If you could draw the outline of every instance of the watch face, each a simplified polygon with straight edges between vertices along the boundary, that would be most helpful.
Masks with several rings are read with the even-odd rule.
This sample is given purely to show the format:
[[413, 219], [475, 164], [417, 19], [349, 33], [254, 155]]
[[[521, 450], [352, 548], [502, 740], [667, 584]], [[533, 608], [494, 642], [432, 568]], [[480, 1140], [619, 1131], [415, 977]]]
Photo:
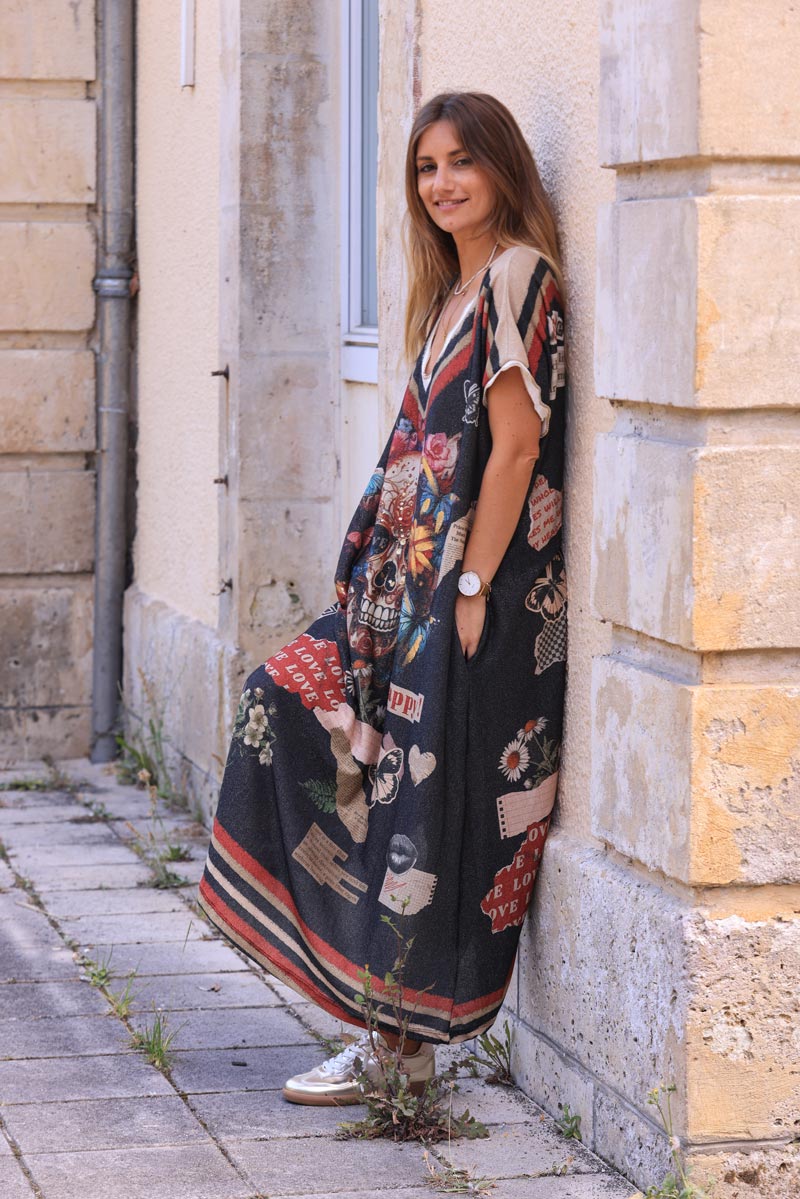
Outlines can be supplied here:
[[480, 587], [480, 579], [476, 572], [472, 571], [467, 571], [460, 575], [458, 586], [461, 593], [468, 596], [473, 596], [479, 593]]

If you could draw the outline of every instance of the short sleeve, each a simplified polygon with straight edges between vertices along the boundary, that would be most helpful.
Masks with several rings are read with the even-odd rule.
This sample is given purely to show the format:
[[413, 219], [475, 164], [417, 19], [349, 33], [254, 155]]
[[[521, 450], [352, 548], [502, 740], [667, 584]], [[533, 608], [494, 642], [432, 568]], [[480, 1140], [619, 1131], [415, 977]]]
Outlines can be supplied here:
[[542, 421], [542, 438], [548, 433], [555, 382], [550, 341], [558, 292], [555, 279], [547, 262], [537, 250], [527, 246], [518, 246], [508, 251], [498, 260], [497, 271], [491, 276], [486, 328], [486, 364], [483, 382], [482, 403], [487, 404], [487, 393], [492, 384], [505, 371], [517, 365], [535, 409]]

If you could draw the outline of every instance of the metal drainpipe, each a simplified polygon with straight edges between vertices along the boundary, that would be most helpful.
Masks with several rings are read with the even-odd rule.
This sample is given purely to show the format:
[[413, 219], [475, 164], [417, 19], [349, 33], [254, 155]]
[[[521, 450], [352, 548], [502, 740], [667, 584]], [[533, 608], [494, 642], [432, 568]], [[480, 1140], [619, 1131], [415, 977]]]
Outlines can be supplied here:
[[134, 0], [102, 0], [100, 21], [99, 162], [99, 238], [98, 269], [93, 283], [98, 305], [97, 400], [97, 484], [92, 726], [91, 761], [107, 762], [116, 755], [115, 728], [118, 713], [122, 660], [122, 605], [125, 582], [126, 546], [125, 508], [130, 388], [130, 324], [133, 239]]

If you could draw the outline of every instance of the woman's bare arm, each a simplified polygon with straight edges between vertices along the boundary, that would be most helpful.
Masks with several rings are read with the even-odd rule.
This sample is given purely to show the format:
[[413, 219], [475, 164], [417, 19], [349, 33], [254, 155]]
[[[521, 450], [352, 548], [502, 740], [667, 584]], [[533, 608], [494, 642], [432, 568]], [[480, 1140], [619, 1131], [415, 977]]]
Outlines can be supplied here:
[[[461, 570], [473, 570], [485, 581], [491, 581], [505, 553], [517, 524], [538, 456], [542, 424], [523, 382], [519, 368], [510, 367], [495, 378], [487, 393], [489, 423], [493, 445], [484, 472], [472, 527], [466, 547]], [[485, 600], [482, 596], [466, 597], [459, 593], [456, 602], [455, 617], [462, 648], [468, 658], [473, 654], [479, 641], [485, 617]]]

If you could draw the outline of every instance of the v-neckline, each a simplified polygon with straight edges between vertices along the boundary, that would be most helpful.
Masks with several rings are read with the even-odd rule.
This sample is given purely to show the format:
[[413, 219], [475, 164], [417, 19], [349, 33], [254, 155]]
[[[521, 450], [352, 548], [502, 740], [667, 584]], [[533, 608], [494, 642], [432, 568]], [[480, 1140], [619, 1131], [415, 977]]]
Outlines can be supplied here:
[[480, 293], [480, 288], [464, 307], [447, 332], [436, 360], [431, 366], [430, 372], [426, 372], [425, 363], [429, 358], [444, 309], [439, 315], [425, 344], [420, 367], [421, 378], [427, 392], [437, 367], [443, 357], [455, 334], [461, 327], [469, 311], [475, 304]]

